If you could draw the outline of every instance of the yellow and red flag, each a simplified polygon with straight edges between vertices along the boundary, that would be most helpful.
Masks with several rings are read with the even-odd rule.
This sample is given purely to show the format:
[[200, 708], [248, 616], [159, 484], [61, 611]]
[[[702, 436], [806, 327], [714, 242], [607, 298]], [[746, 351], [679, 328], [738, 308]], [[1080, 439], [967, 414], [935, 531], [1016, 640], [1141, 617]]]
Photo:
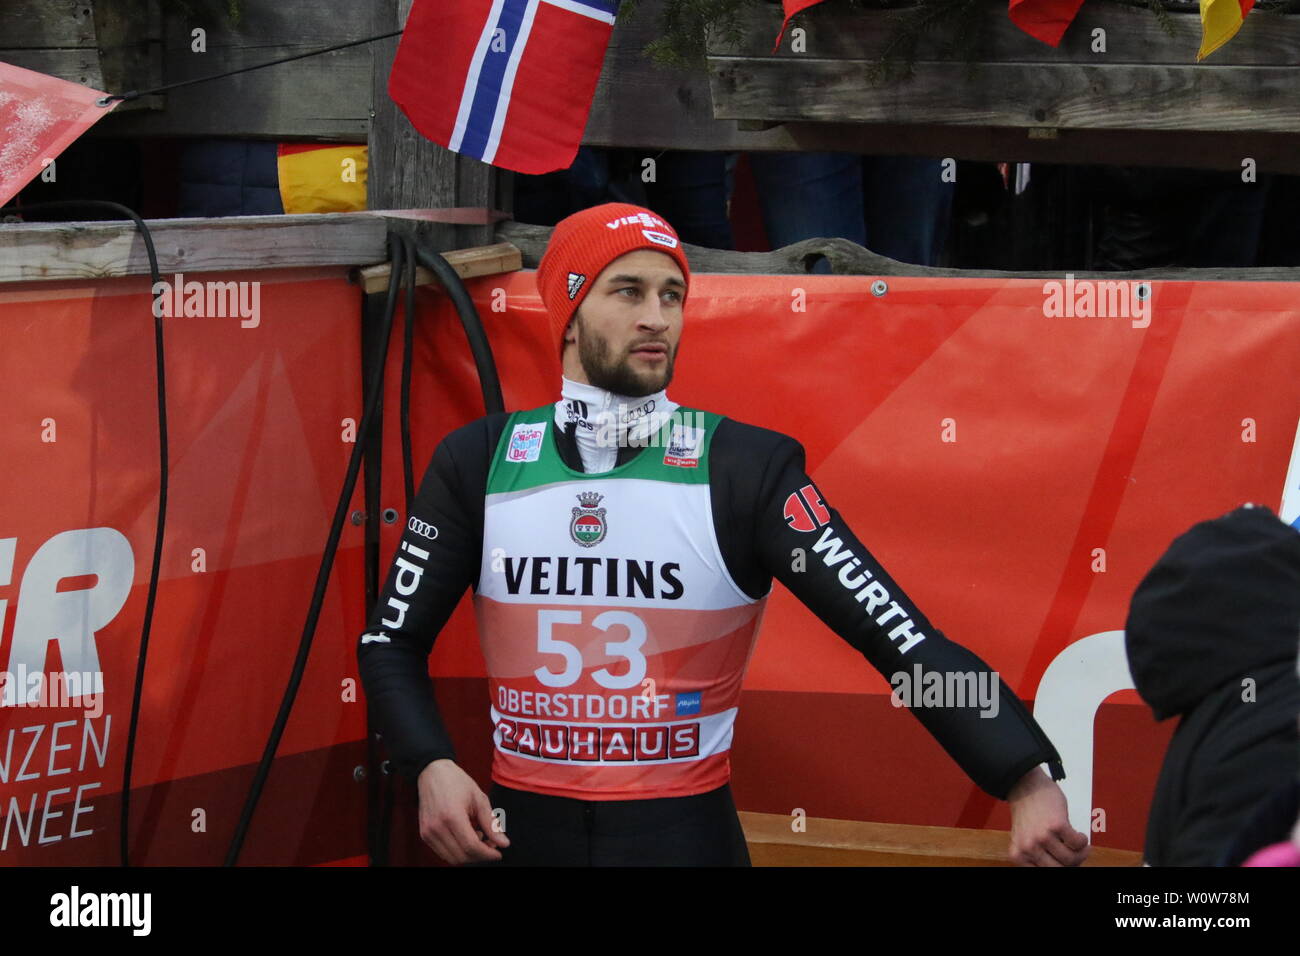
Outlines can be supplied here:
[[277, 151], [278, 179], [284, 213], [295, 214], [357, 211], [366, 209], [367, 197], [368, 151], [365, 144], [331, 145], [303, 144], [279, 144]]
[[1255, 0], [1200, 0], [1200, 13], [1202, 24], [1202, 43], [1197, 56], [1198, 61], [1206, 57], [1235, 36], [1254, 4]]

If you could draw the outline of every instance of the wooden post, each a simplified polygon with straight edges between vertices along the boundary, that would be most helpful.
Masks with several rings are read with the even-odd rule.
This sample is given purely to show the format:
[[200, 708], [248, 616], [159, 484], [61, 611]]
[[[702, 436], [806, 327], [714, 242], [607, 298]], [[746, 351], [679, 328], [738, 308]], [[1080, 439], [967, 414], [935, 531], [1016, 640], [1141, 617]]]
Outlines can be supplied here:
[[[373, 43], [373, 90], [369, 138], [368, 206], [369, 210], [452, 207], [483, 207], [512, 213], [513, 174], [446, 149], [422, 137], [387, 95], [387, 83], [399, 37]], [[493, 224], [468, 226], [391, 219], [392, 228], [418, 236], [423, 242], [439, 251], [493, 244]], [[404, 25], [413, 0], [376, 0], [372, 5], [374, 35]]]

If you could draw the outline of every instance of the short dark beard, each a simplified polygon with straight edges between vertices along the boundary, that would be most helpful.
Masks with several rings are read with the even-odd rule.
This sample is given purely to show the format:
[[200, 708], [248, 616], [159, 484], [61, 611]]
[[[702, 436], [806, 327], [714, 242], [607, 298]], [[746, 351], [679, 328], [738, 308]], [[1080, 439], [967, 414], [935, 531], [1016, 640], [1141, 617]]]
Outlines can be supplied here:
[[664, 371], [663, 381], [647, 383], [638, 377], [631, 367], [627, 356], [621, 361], [614, 360], [608, 340], [598, 337], [584, 327], [580, 312], [574, 317], [579, 333], [579, 361], [590, 384], [616, 394], [631, 397], [640, 397], [653, 394], [666, 388], [672, 379], [676, 351], [669, 350]]

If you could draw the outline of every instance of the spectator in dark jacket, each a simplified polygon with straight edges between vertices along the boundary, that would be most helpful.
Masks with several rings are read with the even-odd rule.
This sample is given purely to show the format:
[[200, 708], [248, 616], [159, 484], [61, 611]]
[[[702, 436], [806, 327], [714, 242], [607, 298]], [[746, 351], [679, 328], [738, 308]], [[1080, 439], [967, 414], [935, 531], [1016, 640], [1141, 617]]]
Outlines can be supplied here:
[[1261, 804], [1300, 773], [1300, 740], [1297, 733], [1300, 687], [1296, 669], [1297, 635], [1300, 631], [1300, 534], [1263, 506], [1246, 505], [1220, 518], [1199, 523], [1175, 540], [1140, 583], [1131, 602], [1126, 628], [1127, 653], [1136, 689], [1158, 720], [1181, 718], [1167, 750], [1149, 811], [1144, 856], [1150, 866], [1222, 865], [1231, 842]]

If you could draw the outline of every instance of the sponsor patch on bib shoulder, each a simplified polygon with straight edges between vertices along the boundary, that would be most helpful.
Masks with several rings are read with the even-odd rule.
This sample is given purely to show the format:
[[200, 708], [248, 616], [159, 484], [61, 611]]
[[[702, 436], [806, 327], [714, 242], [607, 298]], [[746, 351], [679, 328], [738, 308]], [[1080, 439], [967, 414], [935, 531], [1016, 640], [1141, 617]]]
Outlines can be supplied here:
[[663, 462], [667, 465], [690, 468], [698, 467], [698, 463], [704, 441], [705, 429], [673, 423]]
[[539, 459], [546, 426], [546, 422], [516, 424], [513, 428], [506, 456], [506, 461], [520, 463], [533, 462]]

